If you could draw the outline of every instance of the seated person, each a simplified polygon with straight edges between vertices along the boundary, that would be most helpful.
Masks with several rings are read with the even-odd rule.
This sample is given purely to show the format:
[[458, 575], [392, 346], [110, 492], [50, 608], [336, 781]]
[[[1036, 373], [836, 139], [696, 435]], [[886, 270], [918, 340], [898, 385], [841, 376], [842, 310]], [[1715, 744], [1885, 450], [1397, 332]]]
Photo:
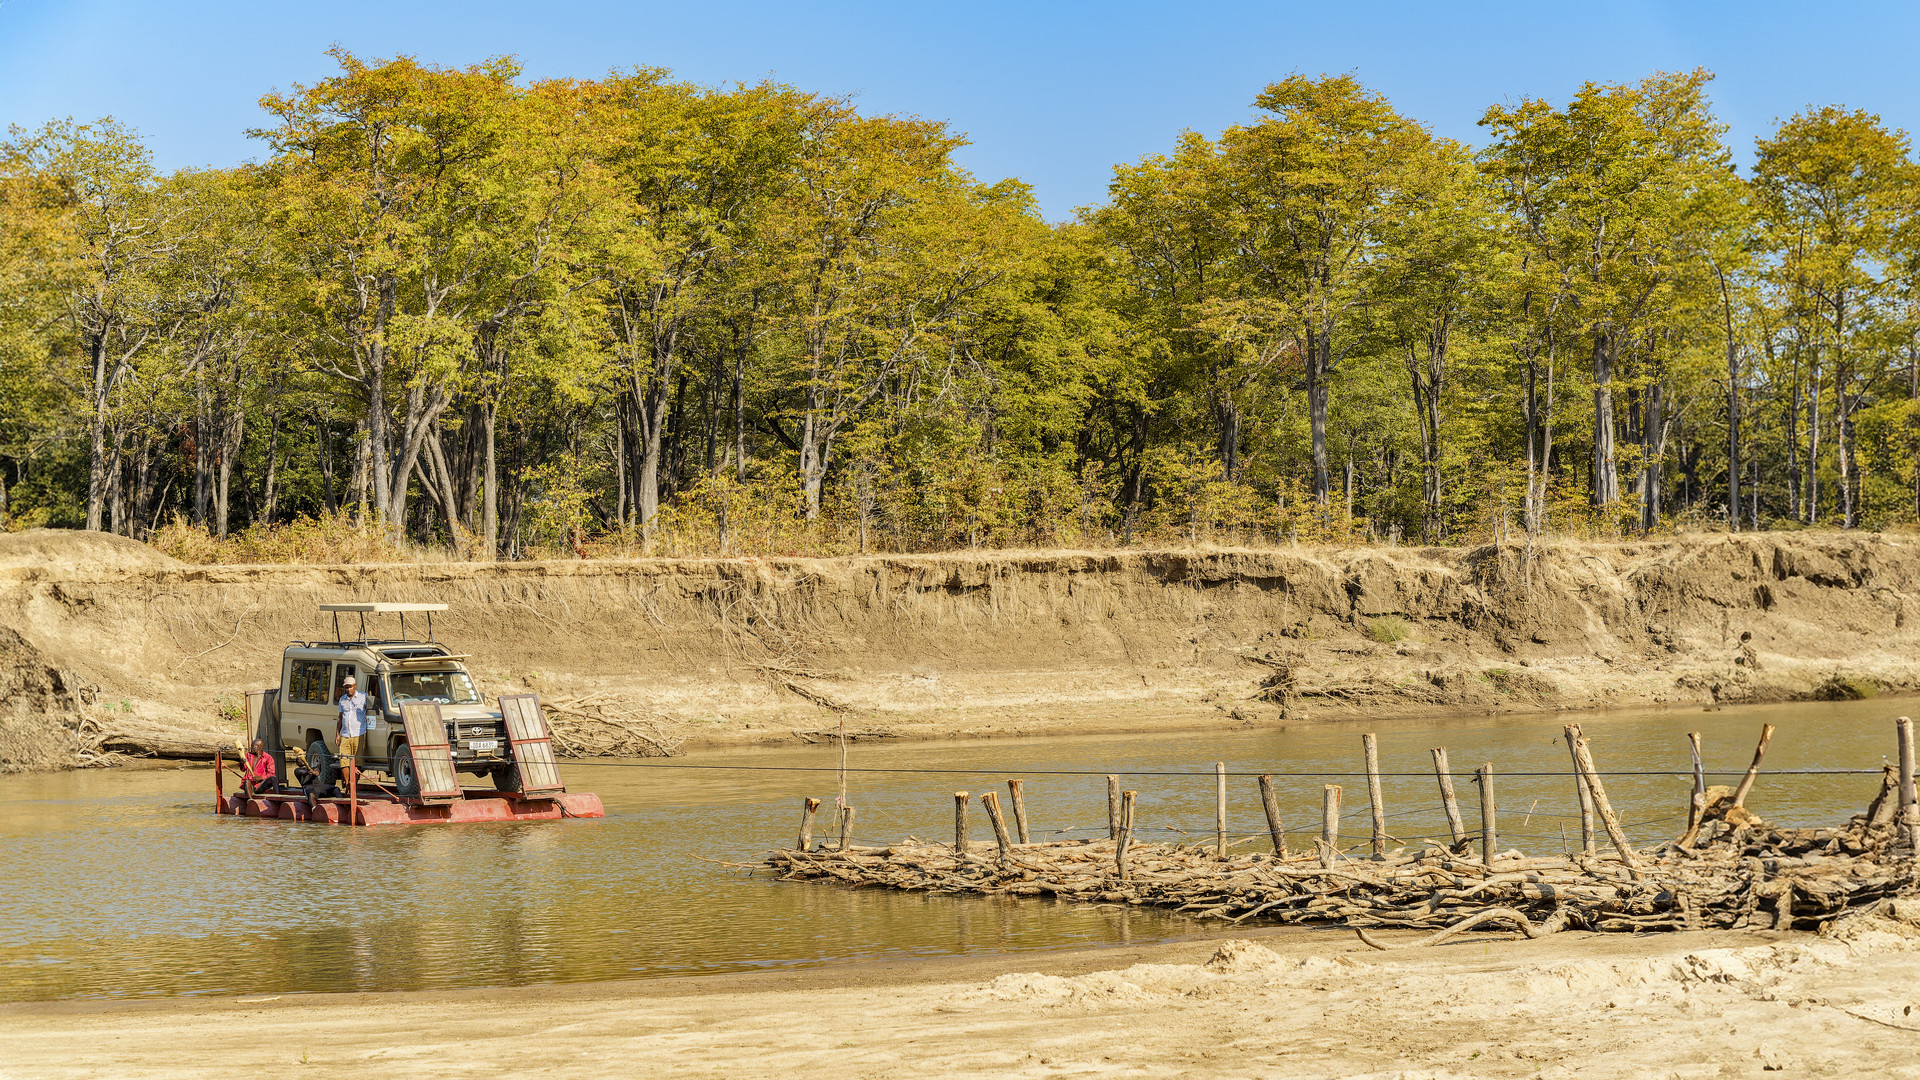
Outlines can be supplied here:
[[323, 784], [319, 772], [308, 765], [303, 753], [293, 772], [294, 778], [300, 790], [311, 801], [323, 798], [337, 798], [342, 794], [337, 784]]
[[276, 763], [272, 755], [265, 750], [263, 739], [254, 739], [249, 750], [242, 755], [242, 779], [253, 793], [270, 793], [278, 790], [275, 779]]

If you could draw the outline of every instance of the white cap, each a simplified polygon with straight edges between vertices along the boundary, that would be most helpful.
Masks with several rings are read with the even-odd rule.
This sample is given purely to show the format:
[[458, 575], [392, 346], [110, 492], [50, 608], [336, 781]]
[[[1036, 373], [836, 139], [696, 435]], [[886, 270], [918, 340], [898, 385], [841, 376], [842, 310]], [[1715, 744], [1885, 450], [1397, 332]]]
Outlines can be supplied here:
[[344, 684], [351, 685], [356, 684], [356, 676], [350, 673], [344, 676], [343, 681]]

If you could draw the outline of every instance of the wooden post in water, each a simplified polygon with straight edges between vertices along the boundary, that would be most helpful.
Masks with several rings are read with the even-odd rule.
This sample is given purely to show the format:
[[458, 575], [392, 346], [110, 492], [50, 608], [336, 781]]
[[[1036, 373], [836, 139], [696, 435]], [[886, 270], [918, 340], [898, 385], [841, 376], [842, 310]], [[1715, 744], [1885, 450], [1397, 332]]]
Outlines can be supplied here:
[[1635, 868], [1639, 866], [1638, 860], [1626, 838], [1608, 798], [1591, 756], [1590, 749], [1582, 737], [1579, 724], [1568, 724], [1563, 730], [1570, 744], [1574, 749], [1576, 764], [1591, 794], [1603, 826], [1625, 865]]
[[357, 795], [357, 785], [358, 769], [353, 766], [353, 759], [348, 757], [348, 790], [349, 806], [346, 824], [351, 825], [360, 824], [359, 805]]
[[1439, 788], [1454, 847], [1459, 850], [1466, 843], [1467, 833], [1459, 807], [1451, 775], [1447, 749], [1442, 746], [1431, 750]]
[[1775, 730], [1774, 725], [1768, 724], [1763, 727], [1750, 767], [1740, 782], [1733, 795], [1732, 806], [1742, 807], [1757, 778], [1763, 758]]
[[1682, 847], [1691, 847], [1703, 823], [1706, 804], [1706, 789], [1700, 732], [1689, 732], [1688, 736], [1693, 779], [1692, 790], [1690, 796], [1686, 829], [1676, 842]]
[[1023, 796], [1023, 780], [1010, 778], [1007, 782], [1010, 793], [1010, 799], [1019, 843], [1024, 846], [1030, 843], [1029, 826]]
[[1126, 859], [1132, 836], [1136, 792], [1130, 790], [1121, 793], [1118, 829], [1116, 831], [1116, 866], [1118, 875], [1123, 881], [1129, 877]]
[[1216, 853], [1219, 858], [1225, 858], [1227, 854], [1226, 823], [1227, 819], [1227, 784], [1226, 767], [1224, 762], [1216, 762], [1215, 772], [1216, 776]]
[[981, 794], [980, 799], [992, 825], [998, 845], [1000, 858], [1003, 863], [1010, 858], [1013, 842], [1008, 830], [996, 793], [989, 791]]
[[1899, 745], [1900, 821], [1909, 843], [1916, 856], [1920, 856], [1920, 800], [1916, 800], [1915, 749], [1912, 720], [1903, 716], [1895, 720]]
[[1270, 775], [1263, 774], [1257, 778], [1261, 801], [1270, 832], [1274, 853], [1278, 858], [1285, 859], [1288, 853], [1285, 835], [1277, 802]]
[[1697, 794], [1704, 795], [1706, 788], [1706, 784], [1704, 772], [1701, 736], [1701, 732], [1689, 732], [1688, 736], [1693, 779], [1693, 791]]
[[1582, 852], [1590, 857], [1597, 852], [1592, 798], [1581, 774], [1577, 754], [1573, 745], [1569, 742], [1569, 752], [1574, 771], [1573, 779], [1581, 821]]
[[1110, 839], [1118, 840], [1121, 821], [1121, 801], [1120, 780], [1117, 775], [1107, 775]]
[[969, 825], [969, 816], [968, 812], [970, 793], [966, 791], [957, 791], [953, 793], [955, 809], [955, 835], [954, 850], [961, 855], [967, 854], [970, 848]]
[[1363, 739], [1372, 821], [1372, 855], [1375, 860], [1385, 859], [1386, 821], [1379, 770], [1376, 738], [1373, 733], [1364, 733]]
[[821, 804], [819, 799], [809, 797], [804, 799], [803, 808], [803, 818], [797, 839], [796, 850], [804, 852], [810, 850], [816, 812]]
[[1326, 785], [1323, 794], [1323, 827], [1319, 842], [1319, 855], [1323, 868], [1331, 868], [1337, 855], [1339, 836], [1340, 809], [1342, 789], [1335, 785]]
[[224, 759], [222, 750], [216, 748], [216, 755], [214, 760], [215, 772], [214, 778], [216, 795], [215, 808], [216, 815], [224, 815], [227, 811], [224, 796]]
[[1482, 844], [1483, 864], [1491, 866], [1498, 852], [1496, 813], [1497, 809], [1493, 784], [1493, 768], [1490, 763], [1484, 763], [1476, 772], [1479, 789], [1482, 829]]
[[851, 806], [845, 806], [841, 808], [840, 821], [839, 852], [845, 852], [849, 850], [852, 831], [852, 825], [855, 815], [855, 808]]

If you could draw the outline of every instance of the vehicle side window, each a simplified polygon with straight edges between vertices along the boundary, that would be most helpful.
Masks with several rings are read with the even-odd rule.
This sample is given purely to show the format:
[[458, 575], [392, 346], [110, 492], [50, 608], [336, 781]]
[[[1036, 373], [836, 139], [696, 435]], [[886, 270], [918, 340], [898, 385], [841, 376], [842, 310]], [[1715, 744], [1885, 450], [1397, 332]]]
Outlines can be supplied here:
[[325, 661], [294, 660], [292, 666], [289, 689], [289, 696], [292, 701], [304, 703], [325, 703], [329, 700], [327, 681], [330, 665]]
[[335, 664], [333, 679], [332, 690], [328, 700], [335, 701], [345, 692], [344, 681], [348, 676], [354, 676], [356, 680], [356, 687], [363, 690], [367, 688], [358, 685], [358, 674], [356, 666], [350, 663]]

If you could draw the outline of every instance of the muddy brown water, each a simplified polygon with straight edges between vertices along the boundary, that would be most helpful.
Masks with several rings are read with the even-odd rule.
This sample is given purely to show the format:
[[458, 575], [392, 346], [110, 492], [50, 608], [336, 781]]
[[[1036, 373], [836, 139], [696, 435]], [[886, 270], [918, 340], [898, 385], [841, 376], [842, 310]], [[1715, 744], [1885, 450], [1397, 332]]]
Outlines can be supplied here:
[[[601, 794], [606, 820], [350, 829], [211, 815], [208, 770], [90, 771], [0, 778], [0, 1000], [393, 990], [523, 985], [1080, 947], [1232, 932], [1217, 925], [1151, 909], [900, 893], [773, 881], [732, 866], [793, 840], [804, 794], [834, 804], [834, 747], [695, 754], [673, 764], [751, 768], [662, 768], [659, 763], [567, 764], [569, 786]], [[1142, 839], [1212, 841], [1215, 760], [1238, 772], [1273, 771], [1287, 827], [1304, 847], [1318, 830], [1323, 783], [1345, 786], [1343, 841], [1362, 855], [1371, 829], [1365, 782], [1361, 770], [1361, 730], [1377, 731], [1384, 771], [1384, 795], [1390, 831], [1404, 843], [1445, 830], [1426, 749], [1447, 745], [1470, 827], [1478, 827], [1474, 766], [1494, 763], [1503, 845], [1545, 854], [1579, 843], [1573, 788], [1568, 772], [1560, 715], [1314, 725], [1235, 732], [851, 746], [853, 769], [957, 770], [951, 773], [854, 771], [847, 778], [857, 844], [952, 836], [952, 791], [1004, 790], [1004, 778], [1023, 776], [1035, 839], [1105, 834], [1105, 772], [1188, 773], [1130, 776]], [[1677, 832], [1690, 780], [1635, 772], [1687, 769], [1685, 731], [1703, 731], [1709, 770], [1743, 771], [1762, 723], [1778, 724], [1767, 768], [1875, 768], [1894, 751], [1893, 717], [1914, 703], [1883, 701], [1579, 716], [1631, 835], [1646, 842]], [[1748, 805], [1782, 824], [1837, 824], [1866, 805], [1878, 777], [1768, 773]], [[1269, 850], [1252, 775], [1229, 778], [1229, 832], [1240, 850]], [[991, 846], [991, 829], [975, 803], [975, 841]]]

